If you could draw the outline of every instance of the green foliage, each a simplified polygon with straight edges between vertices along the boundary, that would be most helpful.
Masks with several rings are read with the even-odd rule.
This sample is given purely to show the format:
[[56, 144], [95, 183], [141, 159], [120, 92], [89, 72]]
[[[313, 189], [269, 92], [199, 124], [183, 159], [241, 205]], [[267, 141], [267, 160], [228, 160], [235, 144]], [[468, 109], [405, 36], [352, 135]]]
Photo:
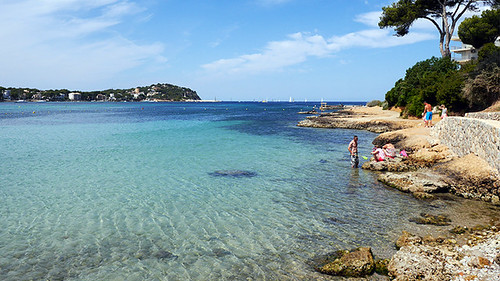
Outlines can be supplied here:
[[385, 101], [381, 103], [382, 109], [384, 110], [388, 110], [389, 108], [387, 101]]
[[432, 105], [441, 104], [446, 104], [450, 110], [461, 110], [464, 106], [464, 102], [461, 93], [464, 77], [458, 69], [460, 66], [449, 58], [439, 58], [433, 57], [430, 59], [423, 61], [417, 63], [406, 71], [405, 78], [398, 80], [393, 88], [386, 93], [386, 100], [389, 106], [405, 107], [402, 116], [420, 116], [423, 111], [423, 102], [426, 101]]
[[464, 94], [464, 98], [466, 99], [471, 110], [476, 111], [482, 110], [488, 107], [498, 100], [500, 99], [500, 67], [497, 66], [491, 70], [484, 70], [479, 74], [474, 77], [468, 79], [463, 90]]
[[373, 100], [369, 102], [365, 105], [368, 107], [370, 107], [381, 106], [382, 102], [379, 100]]
[[[192, 100], [198, 100], [200, 99], [196, 92], [188, 88], [167, 84], [161, 84], [157, 84], [145, 87], [138, 87], [139, 93], [136, 98], [134, 95], [136, 88], [126, 89], [109, 89], [101, 91], [80, 92], [82, 96], [82, 101], [101, 100], [125, 100], [129, 101], [136, 100], [143, 100], [149, 98], [159, 99], [164, 100], [179, 101], [191, 99]], [[68, 100], [69, 90], [65, 89], [57, 90], [43, 90], [23, 88], [4, 88], [0, 87], [0, 89], [4, 89], [11, 90], [11, 95], [12, 99], [31, 99], [34, 94], [41, 94], [43, 99], [54, 101], [62, 100], [63, 95], [65, 100]]]
[[478, 56], [478, 60], [477, 69], [480, 71], [486, 69], [490, 69], [490, 70], [496, 67], [496, 66], [500, 66], [500, 47], [495, 46], [494, 43], [489, 43], [485, 45], [479, 50]]
[[481, 48], [485, 44], [494, 42], [497, 37], [500, 36], [500, 9], [494, 9], [492, 10], [486, 10], [482, 12], [481, 17], [477, 16], [473, 16], [464, 20], [460, 25], [458, 29], [458, 35], [463, 43], [469, 44], [473, 46], [477, 49]]
[[478, 57], [478, 61], [474, 69], [468, 73], [468, 78], [465, 83], [463, 90], [463, 95], [468, 104], [469, 109], [475, 111], [483, 110], [500, 99], [500, 47], [496, 47], [492, 42], [483, 46], [479, 52]]
[[449, 43], [455, 27], [462, 15], [467, 11], [477, 11], [480, 4], [493, 5], [498, 4], [499, 0], [448, 0], [444, 1], [432, 0], [399, 0], [388, 6], [382, 8], [382, 15], [378, 24], [380, 28], [393, 27], [397, 36], [404, 36], [409, 33], [409, 29], [417, 19], [424, 19], [430, 21], [437, 29], [439, 33], [440, 50], [443, 57], [451, 56], [449, 48]]

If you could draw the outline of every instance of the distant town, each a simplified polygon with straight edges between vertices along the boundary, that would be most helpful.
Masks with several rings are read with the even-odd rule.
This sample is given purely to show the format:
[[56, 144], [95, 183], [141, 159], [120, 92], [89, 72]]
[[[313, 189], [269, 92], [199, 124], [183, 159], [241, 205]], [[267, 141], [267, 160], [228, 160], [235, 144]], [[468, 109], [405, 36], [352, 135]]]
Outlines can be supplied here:
[[99, 91], [91, 91], [87, 92], [81, 91], [71, 91], [66, 89], [54, 90], [42, 90], [26, 88], [10, 88], [0, 87], [0, 101], [15, 101], [19, 102], [30, 101], [36, 102], [57, 101], [108, 101], [112, 102], [127, 101], [197, 101], [201, 100], [197, 93], [191, 89], [174, 85], [163, 83], [159, 83], [148, 86], [125, 89], [111, 89]]

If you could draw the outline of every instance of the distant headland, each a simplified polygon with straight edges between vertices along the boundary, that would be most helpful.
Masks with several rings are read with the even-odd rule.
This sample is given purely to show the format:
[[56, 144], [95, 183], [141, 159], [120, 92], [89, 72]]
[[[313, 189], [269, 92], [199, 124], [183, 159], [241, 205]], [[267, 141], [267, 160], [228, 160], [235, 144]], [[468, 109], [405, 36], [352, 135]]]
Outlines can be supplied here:
[[162, 83], [147, 86], [125, 89], [110, 89], [99, 91], [71, 91], [66, 89], [52, 90], [42, 90], [30, 88], [10, 88], [0, 87], [0, 101], [88, 101], [199, 101], [201, 100], [195, 90], [170, 84]]

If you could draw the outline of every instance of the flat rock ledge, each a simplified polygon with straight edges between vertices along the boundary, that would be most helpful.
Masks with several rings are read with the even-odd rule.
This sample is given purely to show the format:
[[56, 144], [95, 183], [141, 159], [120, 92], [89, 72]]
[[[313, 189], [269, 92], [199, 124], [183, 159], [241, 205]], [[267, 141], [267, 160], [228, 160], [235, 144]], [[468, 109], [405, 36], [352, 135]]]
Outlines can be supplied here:
[[480, 227], [476, 229], [466, 229], [465, 232], [454, 233], [449, 237], [439, 237], [435, 238], [430, 236], [422, 237], [403, 232], [397, 243], [399, 250], [391, 259], [387, 267], [389, 276], [394, 280], [401, 281], [428, 280], [426, 281], [449, 280], [500, 280], [500, 234], [496, 225], [491, 227]]
[[389, 172], [381, 174], [377, 177], [379, 181], [389, 186], [404, 192], [412, 193], [418, 198], [426, 195], [421, 193], [427, 193], [447, 192], [451, 186], [446, 181], [446, 179], [443, 175], [435, 173], [429, 169], [423, 169], [415, 172], [399, 173], [393, 173]]
[[321, 115], [319, 116], [311, 116], [306, 119], [299, 122], [297, 126], [302, 127], [325, 128], [341, 128], [348, 129], [365, 130], [377, 133], [381, 133], [413, 127], [415, 126], [415, 122], [413, 122], [406, 120], [396, 120], [380, 119], [368, 120], [326, 115]]

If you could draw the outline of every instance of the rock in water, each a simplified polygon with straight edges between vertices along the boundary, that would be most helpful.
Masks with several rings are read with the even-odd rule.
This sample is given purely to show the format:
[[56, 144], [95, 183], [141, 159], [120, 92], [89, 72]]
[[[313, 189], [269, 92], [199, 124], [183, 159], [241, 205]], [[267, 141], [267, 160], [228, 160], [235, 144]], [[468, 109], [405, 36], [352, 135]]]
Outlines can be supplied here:
[[340, 251], [336, 252], [340, 257], [317, 268], [319, 272], [332, 275], [348, 277], [361, 277], [369, 275], [373, 273], [375, 269], [375, 264], [371, 250], [371, 248], [367, 247], [363, 247], [348, 251]]
[[217, 257], [220, 258], [225, 256], [233, 254], [231, 252], [222, 248], [216, 248], [217, 249], [213, 249], [212, 253]]
[[173, 254], [170, 252], [164, 250], [160, 250], [154, 254], [154, 257], [161, 260], [166, 259], [175, 259], [179, 256]]
[[435, 215], [424, 213], [420, 213], [421, 217], [412, 218], [408, 221], [414, 222], [418, 224], [427, 224], [439, 226], [445, 226], [450, 225], [451, 220], [445, 215], [441, 214], [442, 215]]
[[257, 173], [251, 171], [237, 170], [219, 170], [212, 173], [209, 173], [209, 175], [213, 176], [232, 177], [253, 177], [257, 175]]

